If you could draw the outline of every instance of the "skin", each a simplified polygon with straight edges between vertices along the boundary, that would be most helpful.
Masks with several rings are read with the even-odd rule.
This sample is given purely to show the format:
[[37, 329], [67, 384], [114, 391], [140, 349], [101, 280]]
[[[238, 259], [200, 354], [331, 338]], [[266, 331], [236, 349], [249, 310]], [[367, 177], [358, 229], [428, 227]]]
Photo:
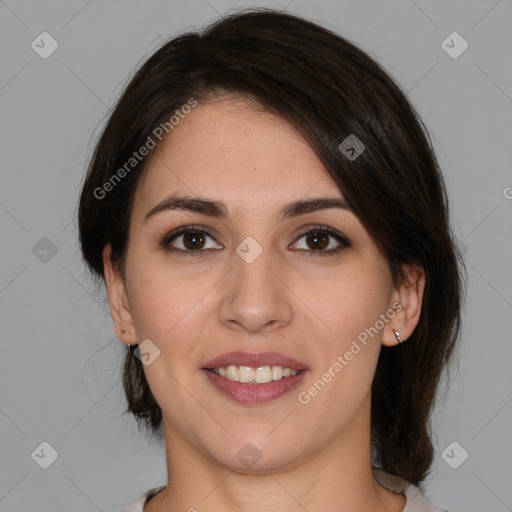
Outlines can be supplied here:
[[[405, 341], [418, 323], [424, 286], [424, 274], [421, 268], [405, 267], [409, 282], [394, 286], [387, 263], [354, 213], [334, 208], [312, 212], [277, 222], [277, 213], [282, 206], [296, 200], [317, 197], [343, 197], [307, 143], [283, 118], [255, 109], [247, 100], [230, 98], [199, 105], [186, 116], [157, 149], [136, 194], [132, 214], [124, 280], [110, 260], [110, 245], [103, 250], [105, 277], [116, 334], [123, 343], [135, 344], [149, 338], [160, 350], [160, 356], [143, 369], [153, 393], [162, 410], [169, 481], [166, 489], [147, 504], [144, 511], [218, 511], [235, 512], [357, 511], [400, 512], [405, 507], [405, 497], [383, 488], [372, 476], [370, 437], [370, 412], [371, 386], [381, 346], [398, 344], [393, 329], [397, 329]], [[302, 386], [270, 403], [254, 405], [238, 404], [218, 392], [200, 371], [207, 360], [232, 350], [277, 351], [307, 364], [310, 370]], [[374, 324], [396, 302], [403, 306], [375, 337], [306, 406], [298, 403], [297, 394], [311, 387], [349, 347], [360, 332]], [[230, 214], [225, 220], [187, 211], [163, 211], [143, 221], [152, 208], [173, 193], [206, 196], [226, 203]], [[173, 229], [194, 224], [210, 228], [215, 236], [198, 245], [204, 252], [196, 257], [167, 252], [158, 242]], [[316, 245], [299, 231], [315, 224], [325, 225], [347, 236], [352, 245], [333, 255], [310, 256]], [[250, 265], [235, 250], [250, 235], [264, 250]], [[249, 441], [258, 447], [262, 457], [254, 467], [248, 469], [236, 455]], [[170, 244], [185, 250], [185, 236], [180, 235]], [[331, 236], [326, 241], [327, 250], [340, 246]]]

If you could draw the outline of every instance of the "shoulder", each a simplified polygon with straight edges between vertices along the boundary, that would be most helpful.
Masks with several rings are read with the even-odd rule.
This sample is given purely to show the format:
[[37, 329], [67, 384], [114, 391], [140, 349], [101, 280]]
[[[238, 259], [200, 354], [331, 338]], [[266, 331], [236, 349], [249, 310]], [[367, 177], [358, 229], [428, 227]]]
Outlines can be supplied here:
[[406, 505], [403, 512], [449, 512], [434, 505], [427, 500], [420, 489], [416, 486], [400, 477], [391, 474], [379, 468], [373, 467], [373, 473], [375, 478], [380, 484], [393, 492], [405, 495], [406, 499]]
[[[379, 483], [393, 492], [404, 494], [406, 498], [406, 505], [403, 512], [449, 512], [438, 507], [432, 504], [426, 499], [421, 491], [418, 487], [395, 475], [393, 475], [379, 468], [374, 468], [373, 471], [374, 476]], [[167, 487], [163, 485], [151, 489], [147, 491], [134, 502], [123, 508], [121, 512], [143, 512], [144, 506], [150, 499]]]
[[160, 492], [164, 490], [166, 486], [162, 485], [163, 486], [155, 487], [147, 491], [142, 495], [135, 501], [121, 510], [121, 512], [143, 512], [144, 506], [150, 499]]

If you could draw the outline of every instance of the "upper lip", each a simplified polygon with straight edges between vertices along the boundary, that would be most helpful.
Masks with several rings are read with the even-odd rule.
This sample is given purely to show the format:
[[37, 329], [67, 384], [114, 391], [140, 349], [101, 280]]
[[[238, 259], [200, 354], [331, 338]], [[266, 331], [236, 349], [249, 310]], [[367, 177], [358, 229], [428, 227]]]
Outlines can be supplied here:
[[209, 369], [232, 365], [253, 367], [270, 366], [280, 366], [294, 370], [302, 370], [307, 369], [306, 365], [294, 359], [275, 352], [261, 352], [235, 351], [226, 353], [206, 362], [203, 367]]

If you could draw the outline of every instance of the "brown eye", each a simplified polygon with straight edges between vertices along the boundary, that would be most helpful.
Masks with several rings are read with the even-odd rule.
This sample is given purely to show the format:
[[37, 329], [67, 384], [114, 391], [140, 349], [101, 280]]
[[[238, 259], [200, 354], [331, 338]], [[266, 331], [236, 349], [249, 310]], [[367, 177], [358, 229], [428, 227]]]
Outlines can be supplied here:
[[[318, 225], [306, 230], [301, 233], [298, 240], [305, 239], [302, 247], [296, 247], [300, 245], [297, 241], [292, 247], [306, 252], [311, 256], [316, 256], [333, 255], [351, 246], [351, 243], [347, 237], [329, 227]], [[337, 244], [337, 248], [335, 243], [333, 248], [327, 249], [331, 244], [332, 238]]]
[[314, 250], [324, 250], [329, 244], [329, 237], [326, 233], [313, 231], [306, 234], [306, 240], [310, 248]]
[[202, 249], [205, 243], [205, 238], [202, 233], [198, 232], [189, 232], [182, 235], [183, 239], [183, 244], [188, 250]]
[[208, 249], [219, 249], [223, 246], [215, 246], [215, 244], [209, 247], [207, 245], [209, 239], [213, 240], [213, 237], [205, 228], [192, 226], [188, 226], [184, 227], [181, 227], [169, 233], [161, 240], [160, 245], [161, 247], [170, 252], [180, 253], [184, 255], [197, 255], [209, 253]]

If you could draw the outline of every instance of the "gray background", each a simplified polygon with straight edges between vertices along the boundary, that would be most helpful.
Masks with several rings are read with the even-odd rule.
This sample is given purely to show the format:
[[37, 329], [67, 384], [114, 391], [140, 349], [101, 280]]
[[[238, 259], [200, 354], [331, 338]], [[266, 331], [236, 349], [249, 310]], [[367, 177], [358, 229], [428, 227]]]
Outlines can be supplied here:
[[[134, 67], [164, 39], [192, 26], [200, 26], [233, 8], [255, 5], [281, 8], [311, 18], [347, 37], [374, 56], [400, 82], [427, 125], [447, 179], [457, 235], [466, 247], [469, 282], [460, 360], [444, 403], [440, 403], [434, 414], [436, 457], [427, 486], [427, 498], [452, 512], [512, 512], [512, 345], [510, 337], [512, 309], [512, 150], [512, 66], [512, 4], [511, 0], [451, 1], [398, 0], [380, 1], [288, 0], [256, 3], [217, 0], [159, 1], [0, 1], [1, 78], [0, 83], [2, 160], [0, 198], [1, 255], [0, 303], [2, 347], [0, 412], [1, 450], [0, 511], [118, 511], [149, 488], [166, 482], [164, 447], [139, 434], [131, 417], [121, 415], [125, 405], [120, 379], [120, 366], [125, 347], [115, 338], [104, 291], [96, 289], [79, 256], [75, 218], [77, 197], [94, 136]], [[42, 31], [48, 31], [60, 46], [45, 60], [30, 47]], [[455, 30], [470, 44], [458, 58], [449, 57], [440, 43]], [[31, 455], [44, 440], [58, 452], [58, 457], [48, 469], [42, 469]], [[455, 440], [460, 446], [449, 452], [453, 464], [466, 449], [470, 456], [455, 470], [440, 455]], [[53, 243], [57, 252], [43, 253]]]

